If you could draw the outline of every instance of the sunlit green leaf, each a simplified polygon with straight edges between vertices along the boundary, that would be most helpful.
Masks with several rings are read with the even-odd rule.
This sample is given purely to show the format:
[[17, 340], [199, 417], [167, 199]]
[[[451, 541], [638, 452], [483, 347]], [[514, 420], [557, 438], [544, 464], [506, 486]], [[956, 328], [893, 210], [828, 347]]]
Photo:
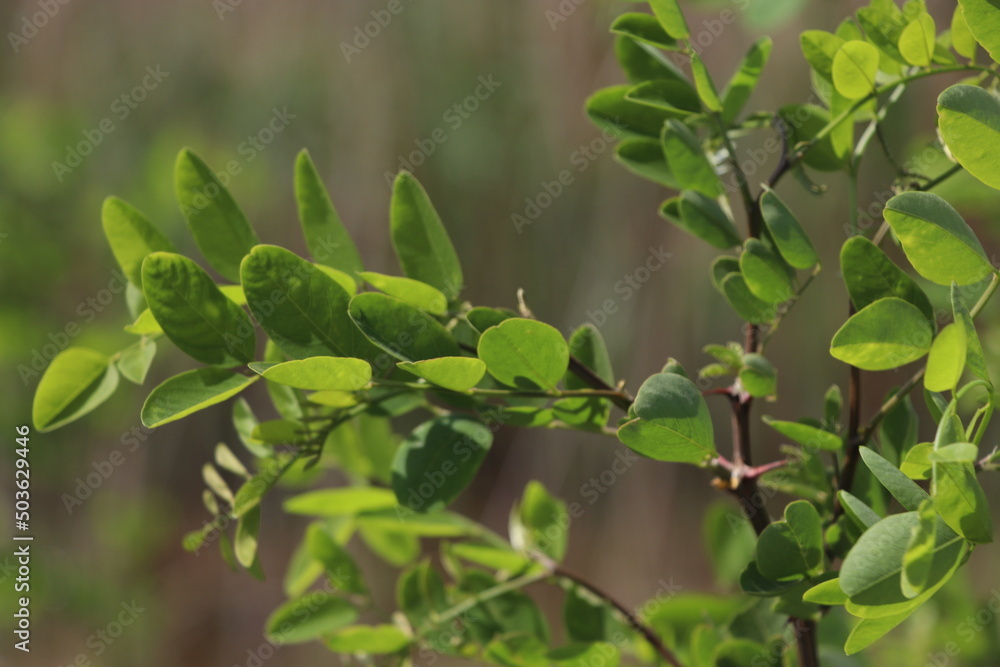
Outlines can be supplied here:
[[144, 292], [151, 311], [167, 337], [180, 349], [193, 358], [206, 364], [229, 367], [244, 364], [253, 359], [256, 337], [252, 323], [244, 311], [223, 295], [207, 273], [191, 260], [178, 254], [159, 252], [147, 255], [142, 268]]
[[931, 325], [918, 308], [894, 296], [877, 300], [853, 315], [834, 336], [829, 353], [835, 358], [865, 370], [884, 370], [898, 367], [921, 358], [930, 350], [932, 336]]
[[225, 187], [207, 165], [189, 149], [183, 149], [177, 157], [174, 175], [175, 191], [182, 212], [199, 248], [211, 266], [229, 281], [238, 282], [240, 277], [240, 264], [244, 256], [259, 242], [247, 219]]
[[168, 379], [154, 389], [144, 403], [142, 410], [142, 423], [149, 428], [155, 428], [182, 418], [195, 412], [219, 403], [237, 394], [259, 379], [257, 376], [250, 377], [217, 368], [204, 368], [186, 372]]

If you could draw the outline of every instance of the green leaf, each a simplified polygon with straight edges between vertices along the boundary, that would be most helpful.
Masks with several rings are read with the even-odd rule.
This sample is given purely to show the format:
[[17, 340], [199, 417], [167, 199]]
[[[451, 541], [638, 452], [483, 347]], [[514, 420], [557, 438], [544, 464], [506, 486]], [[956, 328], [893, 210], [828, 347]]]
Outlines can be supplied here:
[[[789, 131], [789, 141], [793, 145], [803, 142], [810, 142], [827, 126], [831, 119], [830, 110], [814, 105], [785, 105], [778, 110], [778, 114]], [[814, 144], [812, 149], [805, 153], [803, 161], [807, 166], [822, 171], [837, 171], [845, 168], [847, 155], [839, 151], [839, 143], [835, 145], [834, 140], [837, 131], [828, 134]], [[849, 123], [845, 123], [841, 125], [853, 134], [853, 129]]]
[[[678, 114], [629, 100], [627, 96], [633, 90], [633, 86], [626, 84], [601, 89], [588, 98], [585, 104], [586, 114], [596, 125], [614, 136], [634, 137], [652, 139], [659, 139], [665, 120]], [[628, 43], [641, 50], [631, 39], [623, 38], [622, 43]], [[680, 115], [687, 115], [688, 111], [684, 111]]]
[[256, 339], [254, 328], [249, 318], [241, 308], [225, 297], [208, 274], [190, 259], [173, 253], [158, 252], [148, 255], [143, 264], [143, 288], [150, 310], [167, 337], [180, 349], [193, 358], [205, 364], [228, 367], [245, 364], [253, 359]]
[[936, 36], [936, 28], [934, 20], [929, 14], [923, 13], [905, 27], [900, 35], [898, 46], [901, 55], [909, 64], [921, 67], [926, 67], [930, 65], [934, 55]]
[[106, 355], [88, 348], [70, 347], [60, 353], [51, 361], [40, 381], [33, 398], [32, 417], [36, 429], [42, 432], [54, 430], [85, 415], [107, 400], [117, 387], [120, 376]]
[[519, 318], [510, 318], [484, 332], [479, 340], [478, 355], [485, 363], [490, 374], [505, 385], [526, 389], [540, 388], [554, 391], [565, 374], [569, 363], [569, 349], [561, 333], [553, 327], [538, 321]]
[[722, 255], [714, 259], [711, 268], [711, 276], [714, 287], [721, 292], [723, 291], [722, 284], [725, 279], [732, 274], [739, 274], [739, 258], [727, 255]]
[[884, 212], [885, 219], [899, 239], [909, 260], [919, 274], [937, 284], [949, 286], [953, 281], [961, 286], [977, 282], [992, 273], [993, 268], [974, 233], [950, 204], [936, 195], [924, 192], [906, 192], [895, 196], [887, 202]]
[[384, 293], [399, 299], [435, 315], [443, 315], [447, 313], [448, 300], [441, 291], [425, 283], [408, 278], [392, 276], [370, 272], [362, 272], [357, 274], [375, 288]]
[[772, 190], [768, 189], [763, 194], [760, 202], [761, 214], [776, 248], [784, 260], [791, 266], [798, 269], [808, 269], [820, 263], [820, 258], [807, 235], [792, 212]]
[[[916, 510], [886, 517], [863, 533], [845, 559], [840, 572], [840, 586], [850, 599], [847, 611], [857, 611], [869, 618], [885, 617], [914, 608], [922, 602], [919, 597], [912, 599], [903, 595], [902, 582], [903, 561], [914, 529], [919, 529], [921, 519]], [[933, 546], [930, 553], [931, 563], [926, 576], [926, 593], [947, 578], [956, 562], [964, 556], [966, 549], [964, 540], [949, 529], [943, 522], [936, 520]]]
[[390, 210], [392, 243], [404, 275], [437, 288], [449, 299], [456, 299], [463, 286], [464, 282], [461, 266], [453, 245], [441, 220], [424, 189], [409, 172], [401, 172], [395, 179]]
[[852, 301], [857, 309], [862, 309], [880, 299], [887, 297], [898, 297], [917, 307], [931, 323], [935, 318], [933, 307], [923, 290], [876, 245], [863, 236], [854, 236], [843, 245], [840, 255], [841, 270], [846, 287]]
[[769, 361], [760, 354], [751, 353], [745, 355], [742, 361], [743, 365], [738, 374], [740, 382], [746, 392], [756, 398], [761, 398], [773, 396], [777, 393], [777, 371]]
[[712, 664], [716, 667], [777, 667], [781, 661], [768, 647], [756, 641], [741, 638], [726, 640], [715, 647]]
[[903, 622], [912, 612], [908, 611], [903, 613], [890, 616], [875, 618], [864, 618], [853, 628], [845, 644], [844, 650], [847, 655], [852, 655], [866, 648]]
[[637, 395], [632, 409], [637, 418], [624, 424], [618, 431], [618, 437], [625, 444], [642, 455], [658, 460], [701, 464], [716, 454], [712, 422], [707, 405], [698, 388], [688, 378], [672, 373], [661, 373], [652, 376], [644, 382]]
[[182, 418], [188, 415], [221, 402], [237, 394], [258, 380], [257, 376], [250, 377], [217, 368], [203, 368], [186, 372], [171, 378], [154, 388], [144, 403], [141, 414], [142, 424], [149, 428], [155, 428]]
[[398, 628], [392, 625], [380, 625], [376, 626], [352, 626], [336, 632], [325, 639], [325, 644], [331, 651], [343, 654], [362, 653], [368, 655], [376, 655], [396, 653], [401, 651], [411, 644], [411, 639]]
[[924, 380], [924, 385], [928, 390], [937, 392], [952, 391], [956, 388], [965, 368], [967, 349], [967, 337], [964, 327], [957, 323], [951, 323], [942, 329], [934, 340], [928, 358]]
[[861, 8], [856, 15], [867, 39], [874, 44], [885, 57], [881, 58], [880, 68], [888, 72], [894, 73], [899, 71], [899, 64], [904, 62], [898, 48], [898, 43], [903, 28], [907, 22], [894, 2], [886, 2], [884, 6]]
[[428, 314], [397, 298], [378, 293], [369, 292], [357, 295], [350, 301], [349, 314], [359, 330], [374, 344], [395, 358], [405, 361], [418, 361], [435, 358], [460, 356], [458, 346], [445, 327]]
[[616, 629], [616, 622], [604, 600], [599, 598], [580, 586], [575, 585], [567, 590], [563, 608], [563, 619], [569, 639], [578, 642], [585, 642], [602, 641], [608, 639]]
[[298, 389], [313, 391], [354, 391], [362, 389], [371, 382], [372, 370], [368, 362], [359, 359], [331, 357], [311, 357], [303, 360], [294, 360], [282, 363], [251, 363], [249, 367], [267, 380]]
[[600, 665], [610, 667], [618, 667], [620, 659], [619, 649], [613, 644], [608, 642], [600, 642], [591, 644], [572, 644], [549, 650], [546, 654], [547, 663], [559, 667], [590, 667], [594, 665]]
[[873, 450], [867, 447], [860, 447], [860, 454], [866, 465], [880, 482], [905, 509], [916, 512], [922, 502], [929, 497], [927, 493], [897, 468]]
[[929, 322], [917, 307], [899, 298], [890, 297], [877, 300], [854, 314], [835, 335], [832, 341], [830, 353], [835, 358], [865, 370], [885, 370], [895, 368], [920, 359], [929, 351], [933, 333]]
[[842, 412], [843, 402], [842, 394], [838, 385], [832, 385], [827, 391], [824, 397], [824, 424], [829, 430], [837, 432]]
[[740, 257], [740, 266], [742, 275], [752, 294], [766, 303], [777, 304], [788, 300], [794, 294], [794, 287], [786, 265], [780, 257], [772, 251], [764, 242], [751, 237], [745, 243], [743, 252]]
[[801, 48], [806, 59], [815, 73], [828, 82], [833, 83], [832, 70], [834, 58], [845, 42], [843, 38], [831, 33], [820, 30], [809, 30], [802, 33], [800, 37]]
[[843, 441], [838, 435], [805, 423], [775, 420], [764, 416], [763, 421], [769, 426], [790, 439], [802, 445], [809, 450], [839, 451], [843, 446]]
[[[568, 340], [570, 353], [605, 382], [612, 386], [616, 383], [607, 348], [598, 328], [590, 324], [583, 324], [574, 331]], [[554, 409], [560, 419], [565, 422], [583, 426], [589, 425], [603, 429], [607, 423], [611, 412], [611, 404], [607, 398], [570, 397], [559, 400], [554, 405]], [[570, 370], [564, 376], [564, 386], [571, 390], [587, 389], [591, 386]]]
[[838, 496], [846, 514], [854, 521], [858, 528], [862, 531], [870, 527], [883, 518], [861, 500], [852, 494], [843, 490], [839, 490]]
[[258, 537], [260, 525], [260, 509], [259, 505], [239, 516], [233, 543], [234, 553], [237, 561], [246, 568], [251, 569], [257, 559]]
[[422, 537], [435, 538], [458, 537], [481, 534], [481, 527], [459, 515], [446, 512], [417, 513], [401, 505], [393, 509], [368, 512], [358, 515], [356, 520], [360, 529], [373, 528]]
[[482, 379], [486, 372], [486, 364], [479, 359], [464, 357], [445, 357], [415, 362], [400, 362], [396, 365], [402, 369], [428, 381], [432, 384], [457, 392], [465, 392], [476, 386]]
[[678, 4], [677, 0], [651, 0], [649, 2], [654, 14], [667, 34], [674, 39], [685, 39], [689, 37], [689, 30], [682, 12]]
[[675, 189], [679, 189], [663, 154], [660, 141], [646, 138], [627, 138], [619, 142], [615, 149], [615, 159], [632, 173], [651, 181]]
[[613, 33], [626, 36], [636, 40], [662, 49], [673, 50], [678, 48], [677, 42], [673, 37], [669, 36], [655, 16], [649, 14], [636, 12], [627, 12], [615, 18], [609, 30]]
[[451, 544], [449, 550], [451, 554], [459, 558], [496, 570], [501, 570], [509, 572], [519, 572], [529, 565], [531, 561], [508, 547], [503, 548], [482, 544], [467, 542]]
[[[886, 414], [879, 426], [878, 433], [878, 439], [887, 458], [896, 465], [913, 446], [917, 444], [919, 423], [912, 401], [909, 396], [905, 396]], [[888, 392], [885, 400], [890, 399], [896, 390]]]
[[[940, 94], [937, 105], [938, 124], [941, 135], [954, 159], [979, 180], [992, 188], [1000, 189], [1000, 169], [993, 158], [1000, 147], [1000, 99], [978, 86], [960, 84], [951, 86]], [[996, 47], [1000, 50], [1000, 40]]]
[[314, 265], [321, 271], [332, 279], [344, 289], [348, 296], [354, 296], [358, 290], [358, 278], [353, 277], [346, 273], [330, 267], [318, 263]]
[[239, 281], [241, 260], [259, 241], [245, 216], [226, 189], [207, 165], [189, 149], [183, 149], [177, 157], [174, 175], [175, 192], [182, 212], [199, 248], [211, 266], [228, 281]]
[[858, 40], [853, 40], [845, 43], [837, 52], [833, 60], [831, 71], [834, 86], [838, 92], [846, 98], [852, 100], [857, 100], [873, 93], [876, 88], [875, 77], [879, 67], [879, 57], [878, 50], [869, 43]]
[[351, 276], [363, 270], [363, 263], [357, 248], [342, 222], [334, 206], [311, 158], [307, 150], [302, 150], [296, 157], [294, 183], [295, 195], [298, 207], [299, 217], [309, 252], [316, 261], [326, 266], [342, 271]]
[[472, 482], [492, 443], [492, 432], [486, 425], [476, 419], [461, 415], [446, 415], [431, 420], [417, 427], [398, 449], [393, 467], [392, 485], [398, 502], [411, 510], [424, 513], [441, 509], [450, 504]]
[[549, 494], [543, 485], [537, 481], [530, 481], [526, 486], [520, 503], [512, 509], [510, 523], [510, 541], [516, 550], [530, 552], [540, 552], [558, 563], [565, 557], [568, 540], [569, 518], [565, 503]]
[[978, 447], [972, 443], [953, 443], [927, 452], [927, 461], [934, 463], [974, 463], [978, 455]]
[[163, 331], [150, 310], [147, 308], [138, 315], [133, 323], [124, 327], [124, 330], [128, 333], [143, 336], [151, 336], [162, 335]]
[[[626, 100], [663, 112], [665, 117], [683, 119], [693, 114], [700, 112], [702, 103], [697, 93], [687, 81], [672, 79], [655, 79], [637, 84], [628, 90], [625, 96]], [[657, 150], [662, 158], [662, 151], [658, 141]]]
[[284, 502], [283, 509], [287, 513], [321, 517], [350, 516], [369, 511], [391, 508], [396, 505], [395, 495], [387, 489], [359, 486], [313, 491], [291, 497]]
[[676, 120], [670, 119], [662, 126], [661, 141], [662, 149], [672, 173], [682, 189], [697, 191], [708, 197], [716, 197], [723, 193], [722, 183], [705, 153], [697, 136], [686, 125]]
[[948, 462], [937, 462], [933, 460], [934, 454], [941, 453], [943, 448], [936, 446], [934, 452], [930, 457], [933, 463], [932, 484], [932, 494], [935, 508], [948, 526], [973, 543], [989, 543], [993, 541], [992, 521], [989, 509], [989, 504], [979, 483], [972, 463]]
[[728, 249], [741, 245], [741, 238], [729, 215], [720, 205], [718, 201], [693, 190], [684, 190], [677, 203], [679, 217], [670, 215], [669, 209], [665, 205], [660, 208], [660, 216], [670, 220], [686, 231], [719, 249]]
[[847, 596], [840, 587], [839, 579], [834, 578], [823, 582], [812, 587], [803, 594], [803, 601], [829, 606], [839, 606], [845, 604], [849, 598]]
[[770, 523], [759, 536], [755, 552], [757, 567], [762, 575], [774, 581], [785, 581], [817, 573], [823, 563], [822, 525], [818, 512], [810, 502], [803, 500], [791, 502], [785, 509], [784, 520]]
[[379, 354], [354, 324], [347, 312], [350, 296], [340, 285], [315, 265], [280, 247], [261, 244], [253, 249], [242, 265], [242, 282], [251, 312], [279, 349], [295, 359], [329, 355], [373, 359]]
[[723, 93], [722, 112], [723, 120], [727, 125], [733, 123], [737, 118], [752, 94], [767, 63], [772, 49], [772, 41], [768, 36], [759, 39], [752, 45], [741, 63], [739, 68], [730, 80]]
[[901, 586], [904, 596], [911, 599], [918, 596], [926, 590], [933, 560], [937, 520], [937, 514], [932, 500], [928, 499], [922, 502], [917, 512], [920, 521], [912, 528], [903, 559], [903, 565], [901, 579]]
[[723, 293], [728, 303], [732, 306], [739, 316], [753, 324], [766, 324], [778, 315], [774, 305], [760, 299], [751, 292], [743, 275], [737, 272], [728, 274], [722, 281], [721, 285]]
[[115, 258], [130, 282], [138, 287], [142, 286], [141, 269], [143, 261], [147, 255], [157, 251], [175, 252], [174, 246], [143, 214], [123, 200], [115, 197], [110, 197], [104, 200], [102, 211], [102, 223], [103, 229]]
[[911, 479], [917, 480], [930, 479], [932, 475], [932, 471], [933, 467], [929, 457], [933, 452], [933, 443], [920, 443], [912, 448], [906, 455], [900, 466], [900, 470]]
[[951, 299], [954, 321], [958, 325], [964, 330], [966, 337], [966, 366], [976, 377], [990, 383], [989, 374], [980, 342], [971, 313], [966, 306], [960, 291], [956, 285], [951, 286]]
[[692, 76], [700, 99], [703, 105], [708, 111], [719, 113], [723, 110], [722, 102], [705, 64], [695, 52], [690, 53], [690, 60], [692, 71]]
[[[951, 26], [951, 36], [952, 46], [957, 53], [962, 56], [971, 60], [975, 59], [978, 44], [966, 20], [961, 1], [955, 8], [952, 19]], [[1000, 25], [1000, 20], [997, 21], [998, 25]]]
[[323, 525], [317, 522], [310, 525], [306, 532], [305, 541], [306, 547], [313, 559], [322, 564], [330, 583], [335, 591], [348, 593], [365, 594], [367, 590], [362, 573], [353, 559], [343, 546], [334, 539]]
[[987, 51], [994, 61], [1000, 60], [1000, 7], [992, 0], [959, 0], [959, 4], [969, 29], [976, 39]]
[[121, 375], [131, 382], [139, 385], [143, 384], [156, 353], [156, 343], [152, 339], [144, 339], [130, 346], [124, 350], [116, 363], [117, 369]]
[[350, 603], [343, 599], [321, 591], [313, 591], [299, 598], [288, 601], [273, 612], [266, 622], [267, 639], [279, 645], [305, 642], [319, 638], [349, 625], [357, 619], [358, 613]]

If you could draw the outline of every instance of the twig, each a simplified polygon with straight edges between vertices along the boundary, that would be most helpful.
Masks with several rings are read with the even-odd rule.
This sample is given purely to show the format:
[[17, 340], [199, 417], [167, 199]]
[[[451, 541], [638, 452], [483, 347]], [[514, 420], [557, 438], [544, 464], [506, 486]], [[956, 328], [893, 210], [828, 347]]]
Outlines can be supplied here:
[[557, 565], [553, 571], [554, 575], [568, 580], [586, 589], [609, 604], [625, 617], [634, 630], [640, 633], [644, 638], [665, 661], [674, 667], [682, 667], [682, 664], [674, 654], [663, 642], [653, 629], [641, 621], [631, 610], [608, 594], [589, 582]]

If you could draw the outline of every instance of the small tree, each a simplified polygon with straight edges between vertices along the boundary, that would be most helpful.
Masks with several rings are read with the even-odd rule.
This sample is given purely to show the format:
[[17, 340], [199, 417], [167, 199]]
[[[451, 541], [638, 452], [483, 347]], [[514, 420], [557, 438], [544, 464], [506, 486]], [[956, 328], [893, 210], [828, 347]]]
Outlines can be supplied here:
[[[842, 612], [858, 618], [842, 650], [860, 652], [901, 623], [951, 579], [977, 545], [992, 541], [992, 518], [977, 474], [997, 468], [995, 453], [981, 447], [996, 399], [974, 322], [1000, 284], [999, 275], [961, 214], [931, 190], [963, 170], [994, 189], [1000, 186], [1000, 102], [991, 92], [1000, 79], [995, 63], [977, 64], [978, 46], [1000, 57], [1000, 8], [989, 0], [962, 0], [943, 34], [921, 1], [874, 0], [831, 32], [808, 30], [800, 38], [819, 102], [748, 113], [743, 110], [772, 51], [768, 37], [755, 43], [721, 92], [703, 63], [675, 0], [651, 0], [653, 13], [624, 13], [611, 26], [628, 83], [598, 91], [586, 104], [591, 119], [621, 137], [615, 155], [629, 170], [680, 193], [662, 203], [661, 216], [723, 252], [711, 265], [711, 282], [746, 324], [744, 342], [707, 344], [712, 362], [691, 376], [672, 358], [632, 396], [614, 373], [598, 329], [583, 325], [567, 339], [520, 304], [520, 312], [462, 301], [463, 272], [451, 242], [424, 189], [406, 172], [394, 181], [390, 214], [392, 240], [404, 277], [369, 272], [344, 227], [307, 152], [295, 164], [295, 195], [312, 262], [276, 245], [261, 245], [243, 213], [209, 167], [188, 149], [179, 153], [175, 174], [176, 195], [198, 247], [223, 284], [184, 256], [136, 209], [113, 197], [103, 204], [103, 229], [129, 283], [135, 344], [113, 355], [74, 347], [56, 357], [38, 386], [32, 414], [40, 431], [64, 426], [101, 404], [123, 379], [141, 386], [163, 338], [203, 365], [154, 387], [141, 411], [144, 425], [154, 429], [226, 400], [262, 381], [280, 418], [260, 422], [243, 398], [231, 405], [245, 457], [221, 443], [203, 470], [210, 520], [184, 540], [193, 552], [214, 541], [231, 567], [263, 576], [257, 550], [262, 498], [279, 480], [317, 466], [344, 470], [352, 485], [311, 491], [285, 500], [286, 512], [313, 517], [284, 580], [289, 599], [266, 623], [274, 642], [321, 640], [335, 652], [400, 661], [439, 652], [508, 665], [615, 664], [623, 653], [676, 666], [819, 665], [817, 624]], [[757, 535], [732, 602], [708, 609], [660, 603], [676, 594], [667, 581], [651, 605], [633, 611], [559, 565], [567, 549], [568, 508], [533, 481], [511, 513], [509, 539], [446, 509], [473, 480], [500, 426], [572, 429], [615, 437], [642, 456], [695, 468], [736, 498]], [[821, 419], [764, 420], [788, 445], [783, 459], [755, 466], [749, 437], [754, 400], [776, 396], [777, 372], [765, 355], [779, 324], [819, 272], [821, 258], [803, 227], [775, 190], [789, 173], [817, 195], [808, 170], [845, 175], [851, 192], [840, 263], [851, 311], [828, 350], [849, 367], [845, 418], [840, 387], [828, 390]], [[954, 165], [933, 177], [902, 167], [874, 235], [858, 225], [857, 180], [860, 162], [873, 145], [887, 150], [879, 126], [913, 81], [950, 74], [968, 77], [939, 94], [937, 110], [940, 141]], [[343, 546], [356, 533], [384, 560], [403, 569], [397, 583], [399, 612], [380, 625], [355, 624], [369, 594], [361, 572]], [[522, 588], [542, 580], [564, 586], [567, 645], [552, 647], [547, 621]], [[751, 183], [738, 158], [736, 138], [760, 132], [779, 163], [764, 183]], [[864, 373], [912, 365], [916, 371], [867, 416], [859, 402]], [[732, 408], [732, 451], [719, 452], [706, 400], [725, 400]], [[880, 248], [898, 241], [913, 270], [947, 302], [948, 315], [940, 321], [924, 288]], [[922, 386], [935, 436], [921, 443], [911, 391]], [[419, 558], [422, 537], [442, 538], [440, 569]], [[391, 431], [392, 419], [407, 414], [424, 418], [401, 442]], [[713, 543], [721, 551], [733, 548], [742, 527], [720, 525]], [[766, 504], [779, 491], [795, 497], [776, 520]]]

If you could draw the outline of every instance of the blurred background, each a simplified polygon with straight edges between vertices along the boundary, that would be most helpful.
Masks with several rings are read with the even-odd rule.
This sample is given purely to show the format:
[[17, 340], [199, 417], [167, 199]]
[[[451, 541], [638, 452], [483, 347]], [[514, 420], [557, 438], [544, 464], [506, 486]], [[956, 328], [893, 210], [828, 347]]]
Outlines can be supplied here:
[[[178, 149], [189, 145], [217, 170], [234, 160], [240, 169], [228, 186], [264, 240], [304, 251], [291, 192], [295, 153], [307, 146], [372, 271], [397, 272], [387, 232], [388, 175], [409, 167], [430, 192], [466, 266], [467, 296], [475, 304], [513, 307], [520, 287], [536, 315], [568, 332], [588, 320], [601, 327], [618, 373], [633, 391], [671, 355], [693, 371], [709, 362], [700, 346], [742, 339], [739, 321], [709, 283], [708, 264], [716, 253], [656, 216], [666, 191], [631, 175], [613, 161], [611, 146], [581, 112], [585, 98], [599, 87], [622, 82], [607, 27], [612, 17], [634, 5], [603, 0], [508, 0], [490, 3], [402, 1], [403, 10], [365, 37], [363, 29], [388, 2], [223, 0], [70, 2], [8, 1], [0, 4], [6, 43], [0, 49], [0, 353], [3, 400], [0, 462], [10, 472], [15, 425], [30, 423], [30, 400], [43, 367], [67, 343], [115, 352], [126, 344], [127, 306], [98, 220], [102, 198], [117, 194], [141, 209], [185, 252], [198, 256], [173, 197], [172, 168]], [[148, 434], [139, 428], [139, 409], [149, 387], [190, 364], [173, 349], [159, 357], [145, 388], [121, 391], [96, 413], [64, 430], [31, 436], [34, 548], [32, 654], [14, 654], [10, 633], [13, 602], [9, 545], [0, 547], [0, 664], [69, 666], [80, 654], [99, 665], [244, 665], [263, 640], [264, 618], [282, 601], [281, 574], [306, 522], [280, 513], [281, 489], [265, 505], [262, 562], [270, 577], [262, 583], [229, 571], [215, 552], [185, 553], [179, 538], [203, 522], [201, 467], [218, 440], [234, 441], [227, 409], [214, 409]], [[455, 508], [505, 533], [508, 512], [529, 479], [541, 479], [554, 494], [588, 508], [572, 525], [568, 566], [633, 606], [654, 595], [663, 579], [690, 591], [720, 592], [701, 538], [703, 508], [722, 500], [705, 475], [643, 459], [620, 474], [608, 474], [622, 447], [606, 437], [509, 429], [501, 431], [477, 482]], [[783, 324], [768, 354], [780, 369], [780, 401], [758, 410], [784, 419], [820, 415], [824, 390], [847, 379], [846, 367], [827, 355], [828, 340], [846, 315], [847, 303], [836, 260], [848, 218], [843, 177], [812, 174], [830, 192], [815, 198], [790, 177], [779, 188], [822, 250], [825, 270]], [[798, 34], [809, 27], [831, 30], [859, 3], [830, 0], [718, 0], [683, 3], [717, 81], [725, 82], [754, 38], [770, 33], [776, 47], [749, 108], [776, 108], [809, 97], [809, 73], [798, 47]], [[912, 657], [892, 664], [916, 664], [953, 637], [956, 625], [998, 591], [997, 547], [979, 548], [955, 589], [971, 588], [979, 605], [938, 604], [927, 607], [897, 637]], [[947, 166], [934, 154], [934, 97], [946, 82], [938, 78], [915, 87], [886, 122], [887, 138], [900, 161], [926, 153], [925, 171], [936, 173]], [[957, 177], [945, 188], [991, 251], [997, 248], [996, 193]], [[861, 208], [884, 199], [895, 170], [873, 150], [861, 178]], [[353, 547], [381, 602], [391, 606], [394, 574], [361, 547]], [[281, 648], [272, 664], [294, 666], [336, 659], [317, 645]], [[670, 259], [627, 295], [620, 285], [657, 249]], [[903, 374], [867, 374], [866, 414]], [[143, 610], [113, 643], [94, 638], [120, 615], [123, 603]], [[80, 504], [65, 501], [89, 474], [104, 469], [113, 455], [120, 462]], [[999, 309], [991, 306], [982, 317], [987, 356], [1000, 354]], [[11, 534], [12, 473], [0, 476], [0, 534]], [[757, 425], [759, 462], [777, 456], [777, 439]], [[728, 414], [723, 402], [714, 405], [720, 451], [728, 451]], [[948, 24], [955, 2], [927, 1], [940, 26]], [[564, 169], [573, 179], [556, 197], [539, 197]], [[977, 638], [954, 664], [996, 664], [976, 655]], [[608, 487], [592, 505], [584, 494], [592, 477]], [[559, 596], [538, 591], [545, 608], [558, 614]], [[769, 135], [765, 130], [740, 143], [749, 152]], [[986, 490], [995, 505], [1000, 499], [995, 478]], [[609, 299], [617, 312], [600, 312]]]

